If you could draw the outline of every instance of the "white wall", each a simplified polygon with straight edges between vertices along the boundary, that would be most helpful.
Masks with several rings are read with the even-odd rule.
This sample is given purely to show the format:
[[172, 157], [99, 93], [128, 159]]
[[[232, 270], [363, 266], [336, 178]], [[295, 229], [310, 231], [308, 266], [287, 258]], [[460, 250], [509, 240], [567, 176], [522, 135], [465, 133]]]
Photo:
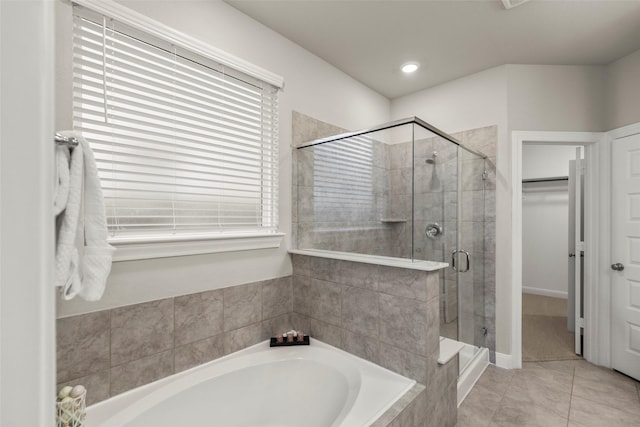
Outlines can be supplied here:
[[[291, 111], [295, 110], [347, 129], [358, 129], [389, 121], [390, 101], [366, 87], [312, 54], [222, 2], [204, 0], [176, 1], [119, 1], [124, 5], [185, 33], [283, 76], [285, 80], [285, 87], [280, 96], [280, 230], [288, 234], [286, 244], [276, 250], [264, 250], [114, 263], [103, 300], [95, 303], [87, 303], [80, 300], [58, 303], [58, 313], [60, 317], [156, 299], [284, 276], [291, 273], [290, 259], [286, 252], [291, 231]], [[71, 85], [69, 69], [70, 57], [70, 21], [71, 7], [65, 2], [58, 0], [56, 7], [58, 27], [56, 41], [56, 55], [61, 59], [57, 68], [57, 105], [56, 124], [59, 129], [71, 127]]]
[[606, 126], [607, 130], [611, 130], [624, 126], [640, 122], [640, 50], [639, 50], [610, 64], [606, 68]]
[[52, 195], [53, 157], [53, 7], [49, 1], [0, 1], [0, 113], [0, 258], [0, 426], [49, 426], [53, 424], [55, 389], [55, 338], [53, 272], [53, 199]]
[[576, 147], [567, 145], [557, 146], [549, 144], [524, 144], [522, 152], [522, 171], [523, 179], [542, 178], [568, 176], [569, 172], [569, 160], [575, 160], [576, 154]]
[[534, 131], [606, 131], [604, 121], [604, 97], [605, 93], [604, 74], [604, 67], [598, 66], [517, 65], [508, 65], [508, 109], [510, 130]]
[[[562, 298], [567, 298], [569, 267], [568, 256], [569, 216], [569, 204], [568, 181], [523, 184], [522, 226], [523, 230], [522, 245], [522, 280], [523, 292]], [[526, 144], [523, 147], [523, 158], [522, 169], [523, 179], [569, 176], [569, 161], [576, 158], [576, 148], [571, 146], [536, 145]]]
[[391, 108], [392, 120], [415, 115], [446, 132], [453, 133], [463, 130], [493, 125], [498, 125], [497, 161], [496, 170], [496, 223], [501, 225], [496, 230], [496, 351], [502, 353], [510, 353], [511, 315], [510, 294], [510, 284], [511, 268], [510, 264], [511, 242], [510, 153], [508, 133], [507, 86], [507, 66], [499, 66], [413, 94], [392, 100]]

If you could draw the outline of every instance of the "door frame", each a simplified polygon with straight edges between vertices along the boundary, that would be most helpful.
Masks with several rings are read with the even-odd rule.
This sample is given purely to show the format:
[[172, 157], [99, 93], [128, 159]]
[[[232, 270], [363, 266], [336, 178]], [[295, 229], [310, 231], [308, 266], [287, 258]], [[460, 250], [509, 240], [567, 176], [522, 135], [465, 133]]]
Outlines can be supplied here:
[[610, 226], [610, 143], [604, 132], [512, 131], [512, 172], [511, 177], [512, 199], [512, 253], [511, 318], [511, 368], [522, 368], [522, 149], [524, 143], [584, 145], [587, 170], [585, 177], [585, 211], [591, 213], [585, 219], [585, 244], [584, 311], [585, 326], [584, 331], [584, 358], [597, 364], [610, 363], [610, 353], [601, 351], [603, 343], [610, 349], [609, 328], [604, 329], [603, 318], [608, 320], [610, 311], [610, 299], [608, 281], [608, 272], [601, 270], [598, 260], [610, 258], [609, 230]]
[[54, 105], [55, 3], [48, 0], [5, 2], [0, 0], [0, 37], [2, 41], [0, 90], [3, 95], [1, 99], [0, 133], [2, 141], [0, 148], [0, 203], [2, 207], [0, 216], [0, 336], [0, 425], [50, 426], [54, 424], [56, 372], [55, 321], [55, 294], [52, 282], [54, 267], [54, 226], [53, 203], [54, 173]]

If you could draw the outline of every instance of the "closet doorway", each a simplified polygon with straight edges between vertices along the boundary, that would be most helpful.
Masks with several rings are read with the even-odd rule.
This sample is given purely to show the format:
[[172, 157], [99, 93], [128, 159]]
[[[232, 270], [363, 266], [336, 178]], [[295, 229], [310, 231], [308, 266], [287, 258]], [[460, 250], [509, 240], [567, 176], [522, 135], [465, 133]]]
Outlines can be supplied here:
[[581, 324], [582, 325], [584, 261], [583, 249], [584, 235], [584, 148], [579, 145], [561, 145], [557, 143], [524, 143], [522, 149], [522, 362], [580, 359], [582, 352]]

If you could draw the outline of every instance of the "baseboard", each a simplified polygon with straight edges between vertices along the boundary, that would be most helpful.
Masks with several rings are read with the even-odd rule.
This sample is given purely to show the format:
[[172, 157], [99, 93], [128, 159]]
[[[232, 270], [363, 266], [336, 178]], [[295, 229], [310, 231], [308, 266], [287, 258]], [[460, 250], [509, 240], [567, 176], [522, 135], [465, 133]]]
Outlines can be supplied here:
[[513, 359], [512, 355], [497, 352], [495, 353], [496, 359], [496, 366], [501, 368], [508, 369], [513, 369], [514, 367]]
[[523, 286], [522, 288], [522, 292], [527, 294], [531, 294], [564, 299], [568, 299], [568, 292], [543, 289]]

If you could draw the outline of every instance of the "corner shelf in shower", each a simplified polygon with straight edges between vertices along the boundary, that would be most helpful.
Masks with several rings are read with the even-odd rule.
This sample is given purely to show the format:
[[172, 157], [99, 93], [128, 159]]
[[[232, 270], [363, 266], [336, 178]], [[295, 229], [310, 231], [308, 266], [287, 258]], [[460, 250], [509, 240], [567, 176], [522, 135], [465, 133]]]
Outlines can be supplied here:
[[406, 223], [407, 221], [406, 219], [402, 218], [382, 218], [381, 217], [380, 222], [385, 223]]

